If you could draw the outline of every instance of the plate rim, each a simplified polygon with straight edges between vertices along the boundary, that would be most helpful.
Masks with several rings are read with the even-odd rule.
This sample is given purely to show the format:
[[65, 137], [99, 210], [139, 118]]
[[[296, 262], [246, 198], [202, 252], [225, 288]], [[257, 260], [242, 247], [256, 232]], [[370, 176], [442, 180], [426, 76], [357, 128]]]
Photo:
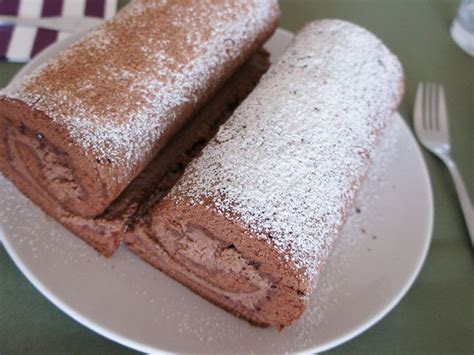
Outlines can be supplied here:
[[[429, 209], [426, 214], [427, 236], [420, 251], [420, 257], [403, 287], [393, 296], [392, 300], [365, 322], [355, 327], [343, 335], [314, 347], [309, 347], [301, 351], [301, 353], [310, 353], [326, 351], [347, 342], [361, 334], [376, 324], [395, 308], [413, 285], [420, 273], [428, 254], [432, 239], [434, 224], [434, 201], [433, 190], [428, 168], [420, 146], [409, 126], [400, 113], [395, 111], [396, 119], [402, 122], [402, 128], [416, 147], [416, 156], [413, 157], [423, 172], [423, 180], [422, 185], [427, 188]], [[17, 253], [4, 232], [0, 228], [0, 239], [13, 262], [33, 286], [57, 308], [71, 318], [87, 328], [104, 337], [128, 348], [146, 353], [161, 354], [174, 353], [170, 350], [158, 349], [136, 341], [129, 337], [118, 333], [87, 318], [59, 298], [38, 279], [33, 275]], [[26, 75], [31, 71], [30, 67], [36, 68], [35, 61], [43, 61], [50, 56], [52, 52], [56, 51], [67, 43], [71, 44], [80, 39], [91, 30], [87, 30], [71, 35], [62, 42], [57, 42], [43, 51], [33, 60], [22, 67], [9, 82], [11, 83]], [[295, 35], [291, 32], [280, 27], [274, 32], [288, 37]]]

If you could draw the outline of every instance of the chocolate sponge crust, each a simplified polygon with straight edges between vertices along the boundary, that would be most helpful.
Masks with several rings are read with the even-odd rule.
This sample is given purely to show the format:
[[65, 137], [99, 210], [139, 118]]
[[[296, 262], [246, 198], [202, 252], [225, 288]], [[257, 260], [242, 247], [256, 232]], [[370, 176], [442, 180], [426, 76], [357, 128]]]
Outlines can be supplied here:
[[[252, 90], [269, 66], [268, 53], [260, 49], [238, 70], [212, 99], [184, 126], [170, 142], [148, 165], [107, 209], [103, 214], [95, 218], [85, 218], [72, 213], [63, 207], [40, 183], [41, 179], [24, 178], [26, 176], [44, 173], [34, 154], [42, 154], [49, 157], [55, 167], [59, 169], [67, 162], [53, 144], [40, 135], [40, 131], [34, 130], [10, 120], [3, 113], [0, 122], [0, 168], [9, 179], [14, 181], [19, 189], [46, 212], [105, 256], [111, 256], [123, 240], [125, 232], [153, 202], [160, 198], [162, 191], [166, 190], [176, 179], [189, 161], [216, 132], [220, 123], [225, 121]], [[23, 147], [24, 153], [22, 159], [12, 155], [19, 154], [17, 146]], [[21, 115], [21, 105], [10, 113]], [[24, 173], [23, 169], [29, 169], [28, 174]]]

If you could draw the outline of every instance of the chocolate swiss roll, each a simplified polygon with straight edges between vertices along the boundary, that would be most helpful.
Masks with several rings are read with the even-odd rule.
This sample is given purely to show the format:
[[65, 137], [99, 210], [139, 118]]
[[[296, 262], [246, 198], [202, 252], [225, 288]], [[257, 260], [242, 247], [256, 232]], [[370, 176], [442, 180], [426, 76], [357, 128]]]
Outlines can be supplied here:
[[88, 218], [75, 215], [63, 209], [57, 204], [48, 207], [49, 213], [65, 226], [97, 249], [105, 256], [111, 256], [124, 238], [126, 232], [132, 228], [156, 201], [160, 199], [178, 179], [187, 163], [200, 152], [202, 148], [215, 134], [219, 125], [225, 121], [252, 90], [269, 66], [268, 52], [260, 50], [249, 59], [221, 88], [208, 103], [195, 114], [173, 137], [170, 141], [154, 158], [147, 166], [107, 208], [101, 215], [93, 218]]
[[126, 236], [127, 246], [145, 260], [217, 305], [257, 325], [285, 328], [301, 316], [362, 183], [383, 134], [402, 98], [404, 83], [402, 68], [396, 57], [371, 32], [352, 24], [337, 20], [324, 20], [309, 24], [300, 32], [281, 59], [269, 69], [255, 89], [239, 107], [197, 158], [190, 163], [177, 183]]
[[184, 0], [133, 0], [112, 19], [88, 34], [15, 85], [11, 85], [0, 93], [0, 169], [33, 201], [49, 213], [55, 205], [77, 217], [92, 218], [102, 214], [185, 124], [262, 45], [276, 29], [279, 14], [276, 0], [208, 0], [204, 1]]

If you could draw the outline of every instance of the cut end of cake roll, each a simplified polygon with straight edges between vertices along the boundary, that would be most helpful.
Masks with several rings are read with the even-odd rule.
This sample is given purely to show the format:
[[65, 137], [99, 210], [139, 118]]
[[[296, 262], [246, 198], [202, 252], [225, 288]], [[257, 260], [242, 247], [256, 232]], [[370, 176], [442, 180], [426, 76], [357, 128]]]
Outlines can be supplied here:
[[266, 241], [250, 238], [245, 229], [225, 219], [217, 218], [206, 206], [196, 206], [192, 209], [165, 199], [161, 202], [126, 236], [127, 247], [151, 264], [188, 287], [198, 294], [230, 312], [258, 326], [275, 326], [281, 330], [292, 323], [301, 316], [306, 306], [309, 292], [309, 285], [302, 272], [298, 271], [285, 256], [275, 251]]
[[2, 98], [0, 102], [0, 169], [25, 192], [35, 201], [47, 201], [51, 204], [58, 205], [67, 210], [72, 211], [83, 210], [84, 215], [88, 209], [95, 210], [94, 202], [106, 193], [105, 185], [96, 183], [100, 181], [97, 169], [85, 169], [90, 163], [81, 150], [75, 147], [65, 130], [61, 127], [55, 127], [48, 116], [38, 110], [33, 110], [25, 103], [19, 100]]

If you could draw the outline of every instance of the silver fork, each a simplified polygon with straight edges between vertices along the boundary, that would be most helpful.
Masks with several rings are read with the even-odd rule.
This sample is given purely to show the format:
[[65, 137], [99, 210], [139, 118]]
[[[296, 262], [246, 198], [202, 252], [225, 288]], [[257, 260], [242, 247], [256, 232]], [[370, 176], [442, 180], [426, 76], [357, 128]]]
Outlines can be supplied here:
[[449, 130], [448, 115], [444, 89], [442, 85], [431, 83], [427, 83], [419, 82], [417, 89], [414, 110], [414, 121], [416, 134], [423, 145], [445, 163], [448, 168], [454, 182], [460, 202], [471, 241], [472, 246], [474, 247], [474, 210], [467, 191], [457, 167], [450, 154], [451, 147], [450, 143]]

